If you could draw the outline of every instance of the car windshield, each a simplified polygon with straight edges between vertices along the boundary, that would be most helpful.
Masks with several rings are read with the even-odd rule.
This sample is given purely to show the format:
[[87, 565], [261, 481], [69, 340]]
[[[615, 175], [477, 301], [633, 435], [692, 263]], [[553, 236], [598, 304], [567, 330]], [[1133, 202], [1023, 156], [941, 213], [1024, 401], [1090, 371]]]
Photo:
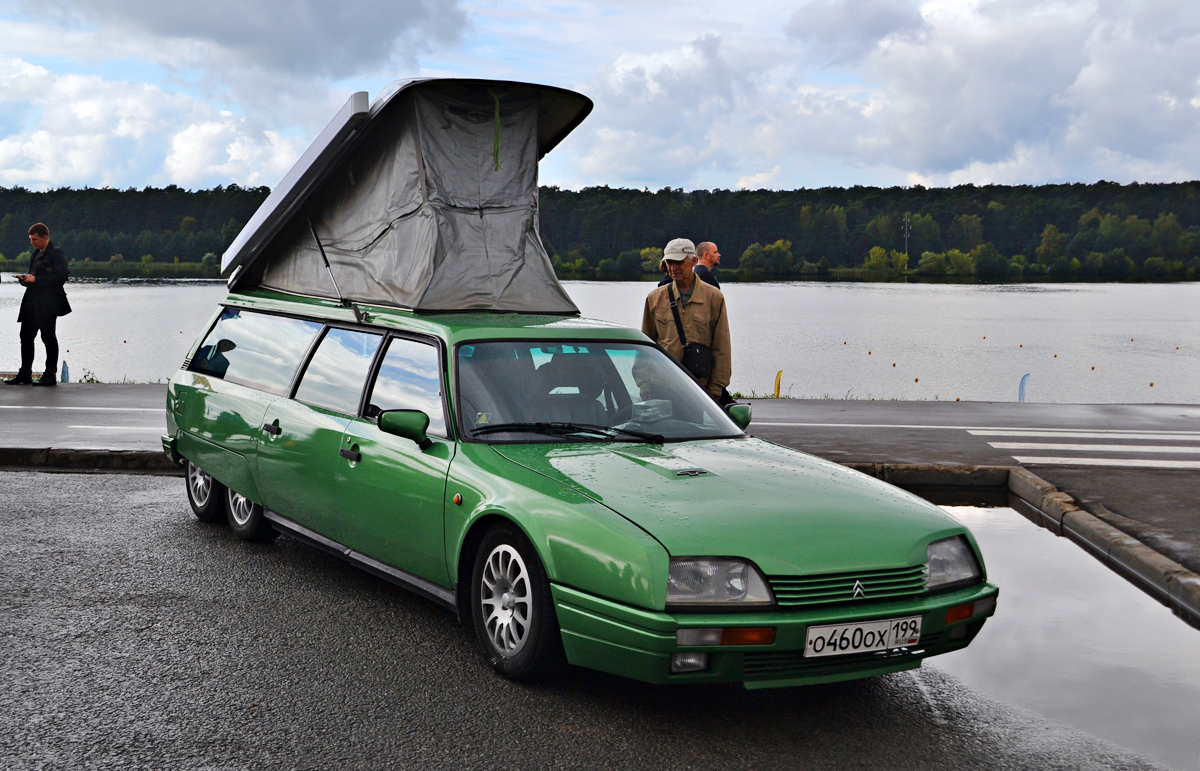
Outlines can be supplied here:
[[456, 355], [459, 413], [465, 438], [490, 442], [655, 442], [739, 436], [743, 432], [683, 369], [655, 347], [635, 343], [584, 341], [553, 344], [543, 341], [487, 342], [459, 345]]

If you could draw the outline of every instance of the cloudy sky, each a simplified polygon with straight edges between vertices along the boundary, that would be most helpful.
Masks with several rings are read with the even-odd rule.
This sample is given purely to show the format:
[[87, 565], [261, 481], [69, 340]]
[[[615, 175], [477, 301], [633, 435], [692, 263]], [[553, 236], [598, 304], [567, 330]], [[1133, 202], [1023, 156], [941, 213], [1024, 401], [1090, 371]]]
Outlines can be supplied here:
[[0, 185], [29, 187], [274, 185], [352, 91], [378, 92], [390, 81], [424, 74], [525, 79], [577, 89], [593, 98], [597, 108], [581, 128], [542, 163], [542, 182], [567, 187], [789, 188], [862, 185], [1190, 180], [1200, 177], [1200, 4], [1192, 0], [755, 0], [603, 0], [188, 0], [0, 0]]

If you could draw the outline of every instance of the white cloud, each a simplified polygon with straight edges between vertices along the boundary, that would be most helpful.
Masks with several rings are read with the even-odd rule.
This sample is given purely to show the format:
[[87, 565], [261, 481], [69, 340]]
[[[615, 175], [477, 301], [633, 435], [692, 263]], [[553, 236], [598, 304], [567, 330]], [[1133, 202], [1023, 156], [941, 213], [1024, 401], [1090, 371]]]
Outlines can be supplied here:
[[0, 63], [0, 103], [28, 115], [28, 124], [0, 139], [0, 185], [38, 188], [91, 185], [116, 187], [175, 184], [191, 187], [236, 182], [245, 186], [276, 182], [303, 148], [302, 140], [287, 138], [188, 96], [166, 92], [153, 85], [105, 80], [97, 76], [58, 75], [17, 58]]
[[776, 165], [773, 169], [755, 174], [739, 178], [737, 182], [737, 189], [743, 189], [756, 190], [769, 188], [772, 184], [779, 176], [782, 169], [782, 165]]

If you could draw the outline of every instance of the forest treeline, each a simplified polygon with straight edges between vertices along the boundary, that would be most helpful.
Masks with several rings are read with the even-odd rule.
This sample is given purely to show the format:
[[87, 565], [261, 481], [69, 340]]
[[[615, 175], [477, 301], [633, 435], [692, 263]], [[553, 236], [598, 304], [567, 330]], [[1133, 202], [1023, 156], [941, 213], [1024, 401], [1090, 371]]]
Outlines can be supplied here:
[[[1126, 185], [1103, 182], [1087, 185], [830, 188], [789, 191], [685, 191], [668, 188], [657, 191], [596, 187], [575, 191], [541, 187], [541, 234], [560, 276], [577, 278], [636, 279], [655, 273], [662, 245], [678, 236], [717, 242], [723, 255], [721, 272], [724, 279], [846, 278], [889, 279], [912, 276], [961, 281], [1081, 280], [1085, 281], [1196, 280], [1200, 271], [1200, 182]], [[72, 262], [92, 262], [88, 275], [215, 275], [219, 258], [270, 190], [232, 186], [196, 191], [172, 187], [139, 190], [63, 189], [45, 192], [0, 188], [0, 250], [10, 266], [28, 251], [27, 227], [35, 221], [45, 222]]]

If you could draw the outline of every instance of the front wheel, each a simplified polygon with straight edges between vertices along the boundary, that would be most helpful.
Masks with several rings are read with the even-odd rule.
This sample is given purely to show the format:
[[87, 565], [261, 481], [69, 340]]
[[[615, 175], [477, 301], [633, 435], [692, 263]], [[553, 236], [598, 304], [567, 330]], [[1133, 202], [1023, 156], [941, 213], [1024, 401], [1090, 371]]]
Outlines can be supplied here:
[[560, 632], [546, 573], [531, 544], [516, 527], [507, 524], [494, 527], [487, 533], [476, 556], [471, 582], [472, 621], [477, 638], [490, 665], [506, 677], [523, 680], [554, 674], [562, 669], [565, 663]]
[[230, 529], [241, 539], [249, 541], [266, 541], [275, 538], [277, 534], [266, 517], [262, 506], [253, 502], [231, 489], [226, 488], [226, 505]]
[[226, 488], [194, 464], [189, 459], [186, 463], [186, 485], [188, 501], [193, 512], [199, 520], [210, 523], [220, 521], [225, 515], [225, 494]]

